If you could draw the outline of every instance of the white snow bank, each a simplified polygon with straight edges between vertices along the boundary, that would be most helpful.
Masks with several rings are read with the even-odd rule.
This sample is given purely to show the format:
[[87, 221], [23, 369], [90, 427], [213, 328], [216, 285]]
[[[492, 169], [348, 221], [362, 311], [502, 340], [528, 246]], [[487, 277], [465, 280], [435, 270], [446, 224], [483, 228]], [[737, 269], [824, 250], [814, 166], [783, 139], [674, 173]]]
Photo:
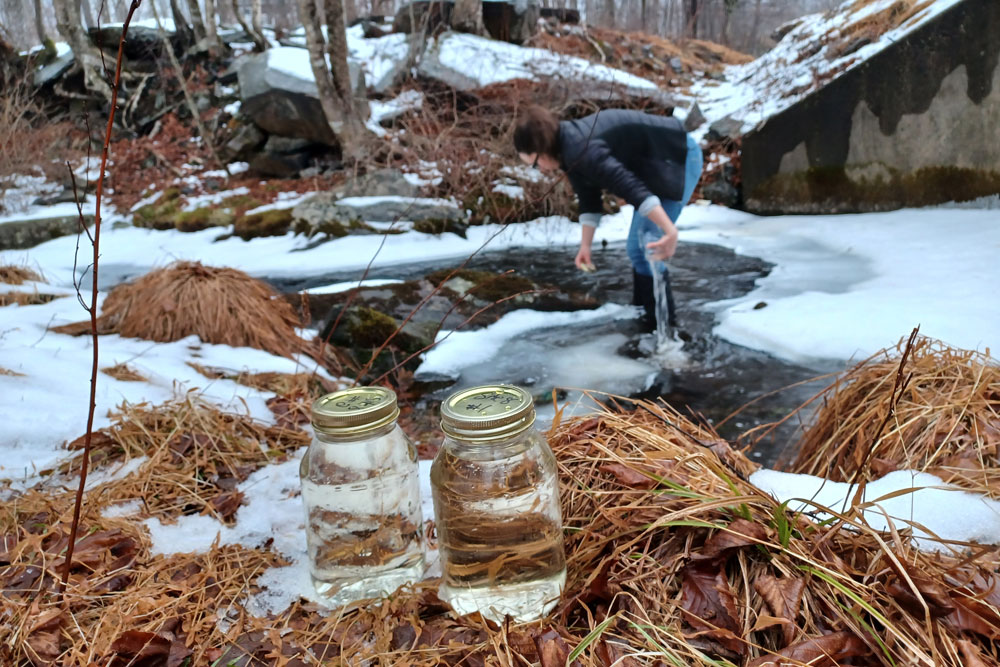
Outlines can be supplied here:
[[362, 281], [350, 281], [334, 283], [329, 285], [315, 287], [302, 290], [305, 294], [316, 295], [339, 293], [360, 287], [377, 287], [386, 285], [399, 284], [403, 282], [402, 280], [392, 279], [367, 279]]
[[[188, 234], [173, 230], [159, 231], [132, 227], [118, 228], [107, 226], [102, 231], [102, 273], [106, 280], [131, 276], [180, 260], [200, 261], [206, 265], [234, 267], [252, 275], [276, 278], [319, 275], [336, 271], [364, 270], [384, 237], [377, 235], [346, 236], [311, 248], [313, 240], [293, 234], [247, 240], [232, 238], [216, 242], [220, 230], [213, 228]], [[485, 245], [484, 251], [521, 247], [573, 246], [579, 243], [580, 226], [563, 217], [550, 217], [505, 227], [496, 224], [470, 227], [465, 239], [453, 234], [428, 235], [415, 232], [387, 235], [384, 246], [372, 266], [376, 269], [417, 261], [431, 261], [466, 257]], [[0, 251], [0, 263], [41, 266], [52, 284], [71, 285], [76, 238], [66, 237], [47, 242], [28, 250]], [[618, 214], [606, 218], [598, 229], [595, 242], [625, 240], [632, 210], [625, 206]]]
[[777, 265], [747, 296], [715, 304], [719, 312], [715, 333], [737, 344], [766, 351], [795, 362], [863, 358], [897, 342], [919, 324], [923, 333], [964, 349], [1000, 349], [1000, 308], [996, 307], [996, 285], [1000, 283], [1000, 228], [996, 211], [938, 208], [855, 215], [759, 217], [714, 206], [687, 207], [681, 221], [680, 240], [707, 242], [729, 247], [742, 254], [759, 257]]
[[935, 0], [909, 20], [882, 35], [873, 42], [845, 55], [836, 55], [832, 50], [844, 46], [838, 38], [859, 21], [894, 4], [897, 0], [876, 0], [853, 11], [859, 3], [855, 0], [848, 0], [832, 11], [807, 16], [771, 50], [749, 63], [729, 66], [724, 70], [725, 82], [700, 78], [691, 89], [709, 123], [730, 114], [744, 122], [743, 129], [747, 131], [768, 118], [789, 107], [822, 86], [863, 63], [962, 0]]
[[621, 319], [634, 317], [634, 308], [614, 304], [607, 304], [597, 309], [569, 312], [545, 312], [525, 309], [509, 312], [488, 327], [472, 331], [439, 332], [437, 345], [427, 352], [416, 374], [456, 376], [462, 368], [490, 360], [506, 342], [531, 330], [574, 325], [606, 319]]
[[[1000, 545], [1000, 502], [946, 485], [936, 476], [915, 471], [904, 470], [893, 472], [865, 486], [862, 503], [864, 520], [876, 531], [888, 531], [891, 523], [897, 530], [912, 529], [916, 546], [920, 549], [946, 551], [950, 548], [939, 540]], [[793, 511], [815, 511], [817, 504], [840, 513], [849, 507], [859, 487], [843, 482], [833, 482], [817, 477], [762, 469], [751, 475], [749, 481], [781, 502], [789, 501], [788, 508]], [[825, 513], [820, 513], [820, 521], [830, 516]], [[892, 497], [887, 497], [897, 492], [911, 491]]]
[[657, 85], [648, 80], [617, 69], [593, 63], [585, 59], [556, 53], [542, 48], [526, 47], [464, 33], [446, 33], [428, 45], [428, 51], [433, 52], [442, 65], [460, 74], [479, 87], [519, 79], [561, 78], [574, 81], [585, 80], [610, 84], [634, 90], [658, 91]]
[[[0, 446], [0, 479], [19, 480], [21, 485], [31, 481], [36, 473], [52, 468], [68, 454], [63, 445], [85, 433], [93, 347], [89, 336], [74, 337], [45, 330], [49, 327], [81, 320], [87, 317], [75, 297], [63, 297], [43, 305], [3, 307], [0, 329], [0, 367], [20, 375], [0, 374], [0, 423], [4, 427]], [[110, 425], [109, 412], [123, 404], [162, 403], [190, 390], [225, 410], [249, 414], [260, 421], [272, 422], [274, 417], [264, 402], [274, 394], [256, 390], [226, 379], [208, 380], [187, 363], [231, 370], [234, 375], [242, 371], [294, 373], [313, 370], [315, 364], [301, 363], [254, 349], [205, 344], [193, 336], [171, 343], [160, 343], [111, 335], [100, 336], [99, 369], [123, 363], [148, 380], [135, 382], [119, 381], [101, 372], [98, 378], [94, 429]], [[82, 295], [89, 302], [89, 292]]]

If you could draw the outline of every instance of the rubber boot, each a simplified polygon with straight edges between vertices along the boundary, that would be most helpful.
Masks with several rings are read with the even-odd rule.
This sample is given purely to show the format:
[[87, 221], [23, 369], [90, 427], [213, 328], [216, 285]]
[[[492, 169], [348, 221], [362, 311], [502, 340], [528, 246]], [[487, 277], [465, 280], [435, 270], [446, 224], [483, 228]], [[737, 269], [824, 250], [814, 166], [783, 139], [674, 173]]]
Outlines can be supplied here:
[[[656, 331], [656, 300], [654, 290], [654, 281], [652, 276], [641, 274], [633, 269], [633, 305], [640, 306], [644, 309], [640, 319], [640, 327], [643, 332], [650, 333]], [[666, 292], [668, 308], [668, 324], [672, 327], [677, 327], [675, 304], [669, 278], [669, 272], [664, 272], [663, 279]]]

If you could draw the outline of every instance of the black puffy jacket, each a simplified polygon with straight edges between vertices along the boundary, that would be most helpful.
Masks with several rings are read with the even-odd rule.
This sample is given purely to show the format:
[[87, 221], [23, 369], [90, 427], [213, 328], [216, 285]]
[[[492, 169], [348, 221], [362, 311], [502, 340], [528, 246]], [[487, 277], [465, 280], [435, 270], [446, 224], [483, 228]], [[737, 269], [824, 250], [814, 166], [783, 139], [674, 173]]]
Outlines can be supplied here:
[[578, 198], [580, 213], [603, 213], [601, 190], [607, 190], [637, 208], [653, 194], [663, 200], [680, 200], [683, 195], [687, 149], [687, 136], [680, 121], [672, 117], [656, 116], [629, 110], [605, 110], [579, 119], [560, 122], [559, 136], [561, 168], [565, 171]]

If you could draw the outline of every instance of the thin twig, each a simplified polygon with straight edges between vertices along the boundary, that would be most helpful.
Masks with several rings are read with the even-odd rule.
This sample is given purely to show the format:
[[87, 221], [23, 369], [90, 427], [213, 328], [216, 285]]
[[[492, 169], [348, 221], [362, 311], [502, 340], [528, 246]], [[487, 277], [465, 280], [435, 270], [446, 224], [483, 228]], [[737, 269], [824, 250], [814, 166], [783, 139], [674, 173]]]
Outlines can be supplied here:
[[98, 297], [98, 269], [100, 252], [101, 204], [106, 168], [109, 154], [120, 83], [125, 41], [129, 25], [134, 13], [139, 7], [142, 0], [132, 0], [122, 29], [117, 56], [114, 81], [112, 87], [112, 96], [102, 151], [100, 169], [97, 182], [93, 242], [93, 266], [91, 304], [89, 310], [92, 340], [92, 362], [88, 417], [81, 465], [80, 480], [76, 493], [64, 570], [58, 590], [58, 597], [62, 601], [73, 563], [73, 558], [86, 481], [93, 434], [93, 427], [96, 409], [96, 395], [99, 357], [98, 352], [97, 303]]

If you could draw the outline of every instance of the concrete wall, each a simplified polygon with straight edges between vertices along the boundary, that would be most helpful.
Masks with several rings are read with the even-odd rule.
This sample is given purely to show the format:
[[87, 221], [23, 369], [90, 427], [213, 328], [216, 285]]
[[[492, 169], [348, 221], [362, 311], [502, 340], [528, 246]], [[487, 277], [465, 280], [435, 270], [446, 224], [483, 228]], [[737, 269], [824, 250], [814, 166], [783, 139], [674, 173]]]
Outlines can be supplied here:
[[972, 199], [1000, 191], [1000, 0], [965, 0], [855, 69], [849, 71], [744, 137], [742, 162], [743, 194], [747, 210], [763, 213], [829, 213], [882, 210]]

